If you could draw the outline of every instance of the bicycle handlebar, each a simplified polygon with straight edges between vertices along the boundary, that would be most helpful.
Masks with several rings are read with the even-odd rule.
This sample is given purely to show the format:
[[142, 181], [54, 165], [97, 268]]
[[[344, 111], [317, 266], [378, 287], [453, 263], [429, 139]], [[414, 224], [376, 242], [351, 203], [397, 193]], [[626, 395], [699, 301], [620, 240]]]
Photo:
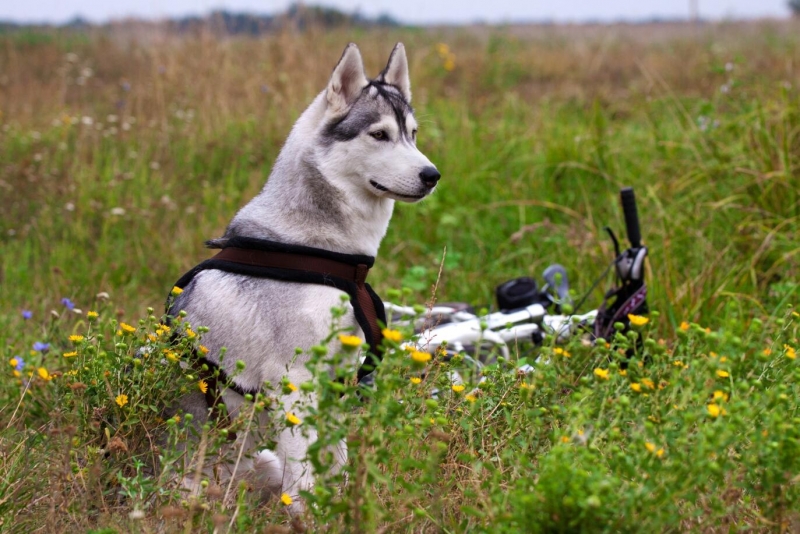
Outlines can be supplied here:
[[639, 248], [641, 245], [641, 238], [636, 201], [634, 192], [632, 187], [626, 187], [621, 190], [620, 194], [624, 215], [628, 238], [633, 248]]

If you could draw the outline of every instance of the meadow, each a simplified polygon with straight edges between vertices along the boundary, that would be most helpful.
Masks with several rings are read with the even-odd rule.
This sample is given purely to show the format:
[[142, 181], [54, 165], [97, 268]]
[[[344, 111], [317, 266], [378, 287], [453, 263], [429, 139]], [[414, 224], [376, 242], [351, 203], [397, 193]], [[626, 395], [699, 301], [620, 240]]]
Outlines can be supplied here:
[[[800, 25], [787, 22], [572, 27], [540, 26], [285, 32], [256, 39], [169, 35], [155, 30], [81, 33], [25, 31], [0, 36], [0, 531], [94, 532], [800, 532], [800, 370], [797, 366], [800, 250]], [[635, 187], [646, 246], [651, 315], [647, 324], [602, 346], [546, 344], [541, 350], [552, 362], [521, 378], [510, 361], [493, 366], [481, 394], [467, 399], [460, 390], [432, 401], [431, 388], [449, 389], [443, 367], [416, 383], [420, 370], [400, 355], [387, 359], [371, 402], [363, 404], [323, 376], [306, 388], [319, 394], [330, 417], [302, 421], [331, 444], [346, 436], [352, 455], [345, 474], [328, 473], [323, 453], [312, 460], [322, 479], [303, 518], [290, 519], [278, 497], [262, 505], [246, 486], [221, 488], [208, 479], [194, 497], [179, 490], [174, 475], [196, 472], [225, 441], [223, 428], [195, 428], [187, 418], [165, 417], [164, 408], [197, 380], [177, 363], [186, 358], [195, 333], [174, 347], [158, 328], [164, 302], [178, 276], [207, 256], [203, 241], [221, 235], [234, 212], [262, 187], [290, 126], [325, 83], [346, 42], [358, 42], [369, 72], [376, 75], [397, 40], [408, 50], [420, 146], [444, 175], [435, 195], [416, 205], [398, 205], [370, 280], [380, 295], [420, 305], [436, 299], [491, 305], [495, 285], [518, 276], [537, 276], [552, 262], [563, 264], [578, 295], [588, 290], [614, 256], [604, 226], [623, 232], [618, 188]], [[166, 366], [141, 358], [143, 345], [174, 355]], [[175, 447], [197, 432], [204, 449]], [[596, 307], [607, 286], [604, 282], [588, 298]], [[252, 403], [251, 415], [272, 402], [265, 398]], [[318, 349], [311, 360], [336, 357]], [[632, 361], [618, 354], [636, 346]]]

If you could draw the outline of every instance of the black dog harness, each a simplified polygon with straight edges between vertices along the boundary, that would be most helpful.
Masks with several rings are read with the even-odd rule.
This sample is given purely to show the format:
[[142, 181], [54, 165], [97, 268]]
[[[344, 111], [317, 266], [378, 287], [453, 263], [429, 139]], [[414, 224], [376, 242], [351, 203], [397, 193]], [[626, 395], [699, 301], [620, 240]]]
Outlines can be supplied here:
[[[382, 358], [381, 343], [382, 339], [381, 324], [386, 324], [385, 309], [381, 300], [365, 280], [370, 269], [374, 264], [374, 257], [363, 255], [350, 255], [305, 246], [284, 244], [260, 239], [244, 237], [230, 238], [218, 254], [194, 267], [177, 281], [175, 286], [183, 290], [200, 271], [212, 269], [253, 277], [322, 285], [338, 289], [348, 294], [358, 323], [364, 333], [369, 349], [365, 359], [358, 369], [357, 376], [359, 381], [373, 371]], [[231, 389], [241, 395], [250, 394], [255, 396], [260, 390], [245, 390], [226, 378], [224, 371], [214, 362], [198, 354], [195, 360], [197, 368], [207, 366], [202, 377], [207, 383], [206, 399], [212, 409], [216, 407], [220, 397], [217, 391], [217, 382], [220, 378], [228, 383]], [[170, 302], [166, 313], [170, 314]]]

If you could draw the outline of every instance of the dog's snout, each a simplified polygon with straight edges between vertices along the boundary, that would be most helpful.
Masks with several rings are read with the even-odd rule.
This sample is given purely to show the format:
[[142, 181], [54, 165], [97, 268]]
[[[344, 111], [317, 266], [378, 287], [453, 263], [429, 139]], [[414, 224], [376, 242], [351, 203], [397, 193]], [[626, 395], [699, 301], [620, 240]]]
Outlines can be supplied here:
[[425, 166], [419, 174], [419, 176], [423, 183], [428, 187], [434, 187], [437, 183], [441, 177], [441, 175], [437, 169], [433, 166]]

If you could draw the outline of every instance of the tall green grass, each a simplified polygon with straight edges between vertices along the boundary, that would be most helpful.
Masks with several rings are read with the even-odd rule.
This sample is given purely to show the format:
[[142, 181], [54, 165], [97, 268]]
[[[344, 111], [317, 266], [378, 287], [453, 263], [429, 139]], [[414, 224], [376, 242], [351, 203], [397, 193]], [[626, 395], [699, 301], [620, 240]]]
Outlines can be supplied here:
[[[744, 359], [736, 378], [767, 384], [757, 395], [735, 381], [726, 392], [738, 391], [753, 404], [723, 434], [701, 442], [718, 448], [714, 454], [757, 458], [761, 445], [742, 449], [735, 438], [762, 430], [746, 421], [774, 410], [795, 417], [794, 373], [783, 366], [771, 380], [772, 364], [757, 359], [767, 345], [778, 355], [797, 342], [795, 330], [783, 329], [788, 304], [797, 303], [800, 268], [800, 45], [796, 23], [738, 25], [553, 28], [492, 28], [281, 34], [257, 40], [157, 35], [49, 35], [41, 39], [10, 34], [0, 38], [0, 352], [52, 370], [71, 368], [59, 355], [70, 347], [65, 336], [86, 330], [85, 311], [102, 306], [103, 320], [140, 318], [150, 305], [158, 311], [173, 281], [207, 255], [202, 241], [220, 235], [233, 213], [260, 189], [293, 122], [324, 84], [346, 41], [357, 40], [371, 72], [378, 73], [395, 41], [403, 40], [409, 53], [420, 146], [444, 174], [434, 196], [417, 205], [398, 205], [371, 279], [379, 294], [406, 285], [412, 302], [427, 302], [446, 246], [447, 252], [437, 298], [489, 305], [496, 283], [522, 275], [538, 276], [551, 262], [563, 263], [578, 294], [588, 290], [614, 255], [602, 228], [624, 231], [617, 190], [630, 184], [636, 190], [644, 239], [650, 250], [647, 274], [652, 308], [660, 311], [647, 330], [687, 362], [718, 348], [698, 330], [686, 338], [678, 326], [686, 320], [720, 332], [729, 357]], [[614, 413], [628, 430], [597, 445], [602, 462], [587, 452], [564, 452], [558, 440], [590, 425], [605, 437], [614, 428], [602, 406], [625, 390], [590, 389], [591, 367], [604, 365], [607, 355], [592, 352], [560, 374], [543, 370], [536, 401], [516, 400], [498, 422], [505, 378], [500, 378], [484, 413], [447, 418], [443, 433], [466, 432], [484, 445], [476, 458], [459, 457], [476, 446], [458, 441], [444, 457], [433, 450], [416, 465], [427, 482], [392, 501], [396, 487], [355, 483], [353, 487], [378, 492], [368, 504], [369, 513], [398, 504], [398, 516], [372, 515], [371, 524], [392, 530], [481, 530], [505, 519], [544, 526], [572, 513], [611, 530], [637, 529], [619, 518], [642, 521], [656, 508], [666, 510], [647, 524], [656, 529], [676, 520], [687, 521], [675, 530], [711, 527], [721, 519], [752, 528], [781, 528], [794, 495], [769, 500], [744, 459], [714, 483], [736, 487], [737, 495], [720, 497], [713, 487], [678, 489], [679, 478], [659, 487], [633, 484], [610, 451], [645, 439], [651, 421], [623, 408]], [[92, 427], [72, 421], [78, 409], [116, 408], [109, 398], [63, 407], [66, 390], [44, 385], [18, 409], [19, 382], [0, 361], [0, 467], [0, 529], [12, 529], [16, 517], [35, 522], [42, 505], [57, 506], [69, 485], [70, 453], [84, 461], [94, 452], [71, 453], [64, 425], [78, 435]], [[123, 484], [105, 466], [97, 472], [89, 522], [63, 516], [45, 528], [136, 527], [125, 518], [132, 501], [107, 499], [140, 478], [129, 458], [119, 463]], [[547, 500], [561, 491], [586, 497], [548, 515], [505, 516], [505, 492], [532, 510], [551, 509], [524, 500], [527, 493]], [[659, 437], [688, 466], [699, 428], [685, 421]], [[609, 484], [625, 494], [624, 514], [599, 512], [587, 499]], [[702, 414], [705, 376], [698, 371], [667, 402], [694, 396], [693, 409]], [[565, 413], [557, 421], [532, 411], [556, 406]], [[50, 354], [29, 353], [34, 340], [53, 344]], [[667, 375], [670, 363], [661, 351], [654, 374]], [[560, 468], [574, 462], [573, 469], [574, 483], [556, 476]], [[363, 420], [380, 428], [386, 414], [371, 413]], [[84, 313], [69, 312], [59, 300], [70, 297]], [[598, 305], [606, 286], [602, 283], [587, 302]], [[445, 458], [467, 471], [439, 470]], [[84, 434], [76, 448], [101, 446]], [[243, 512], [240, 532], [258, 516]], [[772, 480], [779, 493], [796, 483]], [[752, 327], [754, 317], [766, 320], [765, 331]], [[366, 461], [385, 467], [366, 447]], [[564, 389], [586, 388], [577, 400]], [[118, 355], [133, 358], [134, 343]], [[792, 433], [779, 446], [794, 447]], [[649, 461], [639, 450], [633, 463]]]

